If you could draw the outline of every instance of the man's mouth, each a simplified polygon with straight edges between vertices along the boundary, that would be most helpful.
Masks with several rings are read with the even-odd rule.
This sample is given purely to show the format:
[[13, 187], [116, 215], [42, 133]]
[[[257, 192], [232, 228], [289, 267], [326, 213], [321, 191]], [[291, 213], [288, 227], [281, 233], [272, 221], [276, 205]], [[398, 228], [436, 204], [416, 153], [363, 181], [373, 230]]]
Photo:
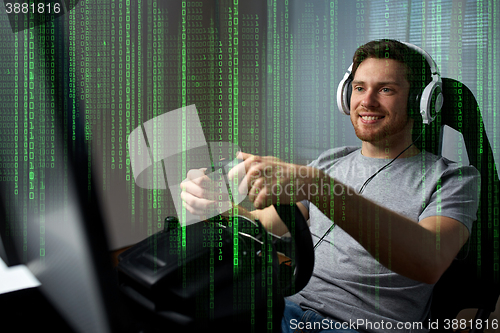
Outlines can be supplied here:
[[371, 121], [381, 119], [385, 117], [383, 116], [366, 116], [360, 115], [360, 117], [364, 120], [366, 120]]

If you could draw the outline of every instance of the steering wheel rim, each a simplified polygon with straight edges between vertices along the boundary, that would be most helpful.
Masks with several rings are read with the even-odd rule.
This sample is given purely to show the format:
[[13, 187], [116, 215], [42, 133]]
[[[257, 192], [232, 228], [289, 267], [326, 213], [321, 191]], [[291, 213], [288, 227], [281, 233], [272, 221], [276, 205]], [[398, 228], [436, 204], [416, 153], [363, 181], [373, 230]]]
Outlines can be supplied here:
[[304, 288], [308, 283], [312, 275], [314, 267], [314, 251], [312, 239], [308, 225], [296, 203], [293, 205], [286, 204], [286, 205], [273, 204], [279, 216], [286, 226], [295, 242], [296, 252], [296, 260], [294, 288], [293, 289], [293, 284], [290, 288], [286, 288], [283, 292], [289, 295], [295, 294]]

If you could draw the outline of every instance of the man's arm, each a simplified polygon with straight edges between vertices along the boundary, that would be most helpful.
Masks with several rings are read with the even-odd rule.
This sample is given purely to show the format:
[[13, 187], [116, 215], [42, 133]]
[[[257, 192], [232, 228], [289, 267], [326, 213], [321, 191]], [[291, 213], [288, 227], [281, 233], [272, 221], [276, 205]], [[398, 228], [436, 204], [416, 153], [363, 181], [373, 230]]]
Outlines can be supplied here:
[[[397, 273], [415, 280], [431, 284], [436, 283], [455, 257], [468, 238], [468, 230], [463, 224], [452, 218], [441, 216], [434, 216], [428, 217], [417, 223], [399, 214], [381, 206], [357, 194], [353, 189], [349, 189], [344, 185], [335, 180], [335, 184], [343, 185], [349, 195], [336, 195], [332, 193], [319, 193], [312, 197], [311, 202], [323, 202], [317, 206], [319, 210], [333, 221], [357, 241], [377, 260], [384, 266]], [[329, 184], [332, 178], [320, 170], [319, 177]]]
[[[188, 172], [187, 177], [180, 185], [182, 189], [181, 197], [183, 201], [183, 205], [190, 213], [200, 216], [200, 220], [204, 220], [207, 215], [221, 214], [225, 216], [236, 213], [237, 207], [237, 214], [241, 215], [253, 220], [257, 218], [269, 232], [280, 236], [288, 232], [288, 229], [280, 218], [274, 206], [270, 206], [263, 209], [249, 211], [238, 205], [234, 205], [229, 201], [213, 200], [214, 196], [214, 183], [205, 174], [205, 169], [193, 169]], [[307, 208], [302, 203], [298, 202], [297, 204], [306, 221], [310, 218]], [[228, 210], [218, 211], [219, 203], [224, 203], [220, 206], [227, 207], [233, 207]], [[220, 194], [215, 190], [216, 197]]]
[[[468, 230], [462, 223], [449, 217], [441, 216], [433, 216], [425, 218], [419, 223], [377, 204], [359, 195], [352, 189], [329, 176], [324, 172], [310, 166], [301, 166], [285, 163], [274, 157], [262, 157], [241, 153], [245, 165], [246, 175], [241, 184], [249, 189], [249, 198], [257, 208], [263, 208], [278, 200], [285, 203], [292, 199], [285, 191], [272, 191], [275, 186], [287, 189], [292, 184], [290, 193], [294, 193], [294, 201], [308, 200], [317, 206], [320, 211], [344, 230], [365, 248], [380, 263], [394, 272], [412, 279], [431, 284], [437, 282], [468, 238]], [[339, 187], [344, 186], [346, 195], [334, 195], [337, 191], [329, 192]], [[330, 184], [330, 191], [321, 190], [324, 184]], [[309, 189], [315, 189], [313, 194]]]
[[[281, 236], [287, 233], [288, 229], [279, 216], [273, 204], [263, 209], [259, 209], [255, 210], [249, 212], [243, 208], [238, 206], [238, 214], [251, 218], [259, 220], [266, 229], [268, 231], [276, 235]], [[309, 213], [306, 207], [300, 202], [298, 202], [297, 205], [303, 216], [306, 221], [309, 219]]]
[[[321, 170], [303, 166], [311, 169], [306, 173], [309, 177], [299, 179], [295, 200], [309, 199], [312, 203], [321, 201], [321, 205], [317, 205], [321, 212], [327, 216], [355, 239], [377, 260], [384, 266], [397, 273], [412, 279], [427, 283], [435, 283], [450, 264], [468, 237], [468, 229], [458, 221], [444, 216], [432, 216], [424, 219], [418, 223], [360, 196], [353, 190], [333, 179]], [[257, 208], [269, 207], [247, 213], [253, 218], [258, 218], [272, 233], [283, 234], [286, 228], [272, 205], [271, 189], [273, 182], [266, 183], [262, 181], [263, 170], [270, 166], [279, 170], [284, 186], [290, 182], [289, 175], [297, 173], [296, 166], [284, 163], [274, 158], [257, 157], [251, 160], [247, 157], [245, 161], [246, 178], [258, 175], [255, 181], [244, 179], [240, 186], [249, 186], [249, 198]], [[202, 178], [187, 177], [191, 180], [180, 185], [184, 190], [181, 195], [186, 208], [194, 214], [203, 215], [215, 202], [204, 199], [204, 188], [200, 186]], [[301, 188], [319, 188], [316, 182], [345, 186], [347, 195], [341, 196], [319, 190], [314, 196], [308, 193], [308, 197], [300, 198]], [[299, 207], [307, 220], [308, 216], [307, 209], [299, 202]], [[286, 199], [291, 199], [281, 190], [280, 202], [286, 203]], [[270, 172], [271, 178], [276, 173]], [[251, 167], [254, 161], [259, 162]], [[244, 216], [244, 211], [238, 212]]]

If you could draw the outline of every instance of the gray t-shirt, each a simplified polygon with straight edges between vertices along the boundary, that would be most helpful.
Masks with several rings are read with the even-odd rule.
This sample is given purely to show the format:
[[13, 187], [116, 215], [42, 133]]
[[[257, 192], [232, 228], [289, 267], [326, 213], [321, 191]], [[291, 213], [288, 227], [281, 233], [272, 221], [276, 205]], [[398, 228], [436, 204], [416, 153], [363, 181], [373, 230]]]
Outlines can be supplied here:
[[[315, 250], [315, 265], [313, 275], [307, 286], [301, 292], [288, 298], [304, 308], [313, 310], [328, 318], [343, 322], [362, 324], [349, 327], [364, 332], [425, 332], [430, 308], [433, 285], [422, 283], [399, 275], [382, 266], [357, 242], [337, 225]], [[476, 218], [479, 195], [479, 174], [474, 167], [467, 166], [463, 167], [442, 157], [424, 151], [419, 154], [408, 158], [398, 158], [387, 168], [375, 176], [365, 188], [362, 195], [379, 204], [405, 216], [417, 222], [429, 216], [442, 215], [458, 220], [470, 230], [473, 222]], [[334, 178], [358, 191], [368, 178], [390, 161], [385, 159], [370, 158], [362, 155], [359, 147], [344, 147], [329, 150], [323, 153], [310, 165], [325, 171]], [[309, 211], [313, 244], [317, 242], [333, 223], [313, 204], [303, 201]], [[334, 193], [342, 193], [340, 188], [334, 189]], [[424, 329], [417, 329], [422, 322]]]

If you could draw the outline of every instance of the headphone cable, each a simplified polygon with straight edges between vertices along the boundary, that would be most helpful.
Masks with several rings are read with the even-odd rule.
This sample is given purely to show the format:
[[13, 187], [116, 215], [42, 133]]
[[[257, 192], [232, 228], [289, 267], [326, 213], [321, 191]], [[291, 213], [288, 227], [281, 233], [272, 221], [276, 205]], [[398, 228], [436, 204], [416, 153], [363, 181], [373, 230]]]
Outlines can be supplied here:
[[361, 194], [370, 181], [379, 173], [388, 167], [400, 156], [419, 140], [424, 131], [423, 129], [422, 131], [416, 139], [406, 148], [393, 159], [391, 161], [381, 168], [375, 173], [365, 181], [365, 182], [360, 189], [358, 193]]

